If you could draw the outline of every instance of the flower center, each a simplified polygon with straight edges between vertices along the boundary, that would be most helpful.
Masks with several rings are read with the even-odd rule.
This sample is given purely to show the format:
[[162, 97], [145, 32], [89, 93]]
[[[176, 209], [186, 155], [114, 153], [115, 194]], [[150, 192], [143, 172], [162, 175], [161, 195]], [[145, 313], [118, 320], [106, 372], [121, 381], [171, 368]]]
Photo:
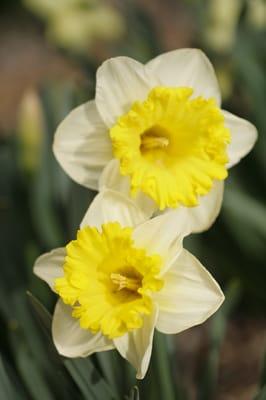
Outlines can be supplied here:
[[119, 291], [123, 289], [126, 289], [136, 293], [141, 286], [141, 280], [138, 278], [136, 278], [120, 274], [121, 273], [111, 273], [111, 277], [110, 275], [111, 280], [117, 287], [117, 289], [115, 290]]
[[223, 114], [213, 99], [205, 99], [201, 97], [191, 98], [194, 89], [186, 88], [156, 87], [150, 91], [146, 100], [142, 102], [135, 102], [127, 113], [119, 118], [117, 122], [110, 130], [114, 156], [120, 161], [120, 173], [130, 177], [131, 196], [135, 196], [138, 191], [142, 191], [153, 199], [161, 210], [167, 207], [176, 207], [180, 204], [187, 206], [194, 206], [198, 204], [198, 196], [207, 194], [211, 188], [215, 179], [222, 180], [227, 177], [226, 163], [228, 162], [227, 151], [227, 145], [230, 141], [230, 131], [225, 127]]
[[157, 277], [161, 266], [161, 259], [159, 255], [147, 255], [145, 249], [136, 248], [133, 241], [131, 228], [122, 228], [119, 223], [109, 223], [103, 225], [101, 230], [89, 227], [83, 228], [78, 232], [77, 239], [69, 243], [66, 248], [67, 254], [65, 260], [63, 277], [56, 279], [55, 289], [65, 303], [73, 307], [73, 317], [79, 318], [81, 328], [88, 329], [94, 333], [101, 331], [104, 335], [110, 338], [118, 337], [129, 331], [140, 328], [143, 322], [143, 315], [151, 313], [153, 304], [153, 293], [161, 289], [163, 285], [163, 281]]
[[144, 153], [147, 151], [154, 149], [162, 149], [166, 148], [169, 144], [169, 138], [167, 137], [167, 133], [162, 127], [158, 126], [154, 126], [142, 134], [141, 139], [141, 144], [140, 148], [142, 153]]

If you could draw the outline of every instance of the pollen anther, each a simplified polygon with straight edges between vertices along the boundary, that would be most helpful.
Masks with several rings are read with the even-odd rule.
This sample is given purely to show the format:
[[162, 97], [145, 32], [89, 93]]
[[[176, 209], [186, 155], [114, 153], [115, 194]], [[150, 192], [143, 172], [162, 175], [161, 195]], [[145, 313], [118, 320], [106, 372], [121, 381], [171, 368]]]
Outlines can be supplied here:
[[158, 149], [167, 147], [169, 143], [169, 139], [165, 137], [152, 136], [144, 134], [141, 140], [141, 150], [143, 151], [153, 149]]
[[128, 277], [119, 273], [112, 273], [111, 275], [111, 279], [114, 284], [118, 286], [117, 290], [127, 289], [132, 291], [135, 292], [138, 290], [141, 285], [140, 279], [136, 278]]

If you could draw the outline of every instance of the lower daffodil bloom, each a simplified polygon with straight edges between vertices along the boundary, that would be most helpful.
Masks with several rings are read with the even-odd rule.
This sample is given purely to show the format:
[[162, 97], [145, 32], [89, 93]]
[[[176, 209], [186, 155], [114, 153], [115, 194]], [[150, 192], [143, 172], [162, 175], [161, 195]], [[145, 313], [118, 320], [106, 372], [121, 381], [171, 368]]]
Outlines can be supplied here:
[[228, 176], [228, 169], [235, 164], [250, 151], [254, 144], [257, 136], [256, 128], [249, 122], [221, 109], [221, 99], [220, 92], [213, 68], [206, 56], [198, 49], [182, 49], [163, 54], [144, 65], [128, 57], [118, 57], [107, 60], [97, 71], [96, 96], [94, 100], [80, 106], [71, 112], [59, 126], [54, 139], [54, 152], [57, 159], [66, 172], [77, 182], [92, 189], [108, 188], [125, 192], [135, 198], [137, 203], [151, 216], [155, 210], [166, 210], [180, 206], [187, 208], [187, 217], [192, 219], [197, 231], [206, 230], [218, 215], [221, 205], [223, 193], [223, 180]]
[[196, 258], [182, 247], [183, 238], [190, 231], [184, 218], [173, 219], [171, 213], [164, 214], [147, 221], [146, 216], [130, 199], [119, 193], [107, 190], [100, 193], [92, 203], [81, 224], [76, 240], [72, 241], [64, 248], [59, 248], [38, 258], [34, 267], [34, 273], [47, 282], [60, 297], [55, 309], [52, 326], [53, 340], [59, 353], [68, 357], [85, 357], [93, 353], [116, 348], [120, 354], [137, 369], [137, 378], [141, 379], [145, 376], [151, 356], [154, 329], [167, 334], [177, 333], [203, 322], [217, 310], [225, 298], [218, 284]]

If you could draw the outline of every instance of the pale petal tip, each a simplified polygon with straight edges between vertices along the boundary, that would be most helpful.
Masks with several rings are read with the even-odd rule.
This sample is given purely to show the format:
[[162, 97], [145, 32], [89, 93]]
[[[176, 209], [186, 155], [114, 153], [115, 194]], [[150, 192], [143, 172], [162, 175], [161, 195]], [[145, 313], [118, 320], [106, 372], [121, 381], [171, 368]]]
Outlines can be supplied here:
[[223, 303], [225, 299], [225, 296], [221, 288], [217, 282], [217, 281], [212, 278], [214, 283], [216, 287], [216, 298], [213, 303], [213, 305], [209, 313], [206, 317], [202, 322], [204, 322], [214, 314], [216, 313]]
[[236, 164], [250, 152], [253, 148], [258, 138], [258, 133], [257, 129], [254, 124], [227, 111], [223, 110], [223, 112], [225, 119], [225, 123], [229, 129], [231, 133], [231, 141], [228, 146], [228, 152], [229, 160], [227, 168], [230, 168]]
[[147, 372], [143, 373], [140, 371], [138, 371], [136, 375], [136, 379], [141, 380], [143, 380], [146, 374], [146, 373]]

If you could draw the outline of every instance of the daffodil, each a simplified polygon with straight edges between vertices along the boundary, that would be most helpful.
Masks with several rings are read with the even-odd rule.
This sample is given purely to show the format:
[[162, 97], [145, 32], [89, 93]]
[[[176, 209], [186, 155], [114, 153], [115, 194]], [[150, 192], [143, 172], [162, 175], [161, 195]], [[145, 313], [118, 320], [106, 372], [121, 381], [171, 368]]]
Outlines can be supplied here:
[[47, 36], [53, 41], [64, 48], [68, 48], [76, 52], [83, 52], [88, 50], [98, 40], [110, 41], [119, 39], [123, 34], [125, 30], [124, 22], [122, 17], [117, 10], [109, 5], [104, 1], [94, 0], [23, 0], [24, 4], [28, 8], [34, 13], [44, 19], [47, 25]]
[[225, 298], [219, 286], [209, 273], [194, 256], [184, 249], [182, 243], [184, 236], [188, 234], [190, 229], [185, 218], [179, 214], [177, 219], [173, 218], [173, 213], [168, 213], [146, 220], [146, 215], [126, 195], [106, 189], [96, 196], [82, 222], [76, 238], [64, 248], [59, 248], [38, 258], [34, 267], [34, 273], [47, 282], [60, 298], [56, 305], [52, 325], [53, 340], [59, 353], [68, 357], [85, 357], [94, 353], [116, 348], [120, 354], [137, 369], [137, 378], [142, 379], [147, 371], [151, 354], [154, 330], [169, 334], [177, 333], [203, 322], [217, 310]]
[[196, 49], [182, 49], [163, 54], [144, 65], [128, 57], [117, 57], [105, 61], [97, 71], [96, 98], [74, 109], [59, 126], [55, 135], [54, 152], [57, 159], [66, 172], [78, 183], [93, 189], [109, 188], [127, 193], [151, 216], [157, 210], [167, 210], [171, 208], [189, 208], [185, 211], [192, 220], [197, 231], [207, 229], [218, 215], [223, 197], [223, 182], [228, 174], [228, 169], [235, 164], [250, 151], [254, 144], [257, 136], [256, 128], [249, 122], [221, 109], [220, 91], [212, 65], [203, 53]]
[[243, 4], [241, 0], [229, 1], [231, 0], [226, 0], [222, 2], [218, 0], [212, 0], [208, 3], [207, 12], [207, 22], [204, 28], [204, 38], [208, 46], [217, 52], [230, 52], [235, 42], [239, 18]]

